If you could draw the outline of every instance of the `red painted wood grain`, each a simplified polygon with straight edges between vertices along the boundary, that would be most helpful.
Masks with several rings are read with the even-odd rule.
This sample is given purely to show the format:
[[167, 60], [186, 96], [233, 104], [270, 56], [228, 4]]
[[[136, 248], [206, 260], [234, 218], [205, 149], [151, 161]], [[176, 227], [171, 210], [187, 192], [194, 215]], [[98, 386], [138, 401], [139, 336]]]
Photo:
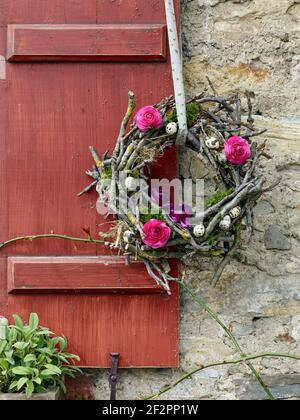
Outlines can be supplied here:
[[160, 24], [118, 24], [96, 25], [77, 25], [73, 24], [63, 25], [19, 25], [8, 25], [7, 52], [7, 60], [16, 62], [45, 61], [111, 61], [164, 61], [166, 57], [166, 25]]
[[[93, 236], [97, 237], [99, 231], [108, 230], [111, 224], [97, 214], [95, 209], [96, 197], [95, 191], [79, 199], [76, 194], [89, 182], [83, 173], [93, 164], [87, 148], [92, 144], [103, 154], [107, 148], [112, 152], [119, 130], [119, 125], [127, 105], [127, 93], [130, 88], [137, 94], [138, 107], [156, 102], [173, 92], [169, 57], [166, 62], [107, 62], [7, 63], [7, 79], [0, 82], [0, 241], [17, 236], [54, 232], [83, 237], [82, 227], [90, 229]], [[106, 248], [92, 244], [80, 244], [56, 239], [19, 242], [0, 250], [0, 311], [9, 317], [15, 312], [26, 318], [32, 310], [39, 314], [42, 323], [58, 334], [65, 334], [69, 339], [71, 351], [81, 355], [81, 366], [108, 367], [110, 352], [121, 352], [121, 367], [178, 367], [178, 288], [172, 284], [172, 296], [159, 293], [73, 293], [39, 293], [15, 294], [7, 292], [7, 257], [81, 257], [113, 255]], [[116, 2], [109, 0], [92, 0], [81, 2], [69, 0], [0, 0], [0, 55], [6, 56], [7, 24], [33, 25], [68, 24], [165, 24], [163, 1], [154, 0], [124, 0]], [[177, 175], [176, 149], [167, 152], [154, 168], [153, 174], [170, 179]], [[51, 285], [58, 282], [56, 275], [48, 272], [47, 280]], [[82, 276], [82, 288], [91, 283], [93, 279]], [[122, 274], [126, 278], [127, 269], [124, 265]], [[77, 271], [77, 285], [81, 279]]]
[[73, 293], [77, 292], [86, 293], [164, 293], [164, 290], [155, 283], [148, 275], [143, 263], [133, 262], [124, 270], [124, 257], [118, 257], [101, 256], [95, 257], [77, 256], [69, 257], [8, 257], [8, 293]]

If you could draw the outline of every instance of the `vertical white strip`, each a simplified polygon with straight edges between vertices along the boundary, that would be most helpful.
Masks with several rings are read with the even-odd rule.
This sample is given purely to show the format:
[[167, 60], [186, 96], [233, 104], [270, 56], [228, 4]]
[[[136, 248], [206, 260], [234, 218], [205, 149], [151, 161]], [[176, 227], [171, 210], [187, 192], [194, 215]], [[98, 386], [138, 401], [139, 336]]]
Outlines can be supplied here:
[[171, 58], [171, 62], [173, 78], [174, 89], [176, 102], [176, 106], [178, 119], [179, 131], [182, 132], [187, 130], [186, 103], [185, 94], [183, 72], [182, 58], [177, 28], [176, 17], [175, 13], [173, 0], [165, 0], [165, 4], [167, 24]]
[[0, 80], [5, 80], [6, 78], [6, 61], [5, 57], [0, 55]]
[[7, 334], [8, 320], [5, 318], [1, 316], [0, 317], [0, 340], [5, 340], [7, 338]]

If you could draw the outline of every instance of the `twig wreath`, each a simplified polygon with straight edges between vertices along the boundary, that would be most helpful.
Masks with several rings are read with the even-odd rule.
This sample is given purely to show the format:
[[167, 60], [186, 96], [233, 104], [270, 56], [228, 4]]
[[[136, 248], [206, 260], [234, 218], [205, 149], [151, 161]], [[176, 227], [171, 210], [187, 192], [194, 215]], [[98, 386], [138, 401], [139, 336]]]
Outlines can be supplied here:
[[[129, 91], [127, 111], [122, 121], [119, 135], [113, 153], [106, 152], [101, 158], [94, 147], [89, 147], [95, 164], [91, 170], [86, 172], [94, 181], [78, 195], [83, 195], [95, 187], [99, 195], [98, 205], [106, 207], [108, 213], [114, 213], [116, 220], [115, 226], [106, 238], [105, 245], [124, 254], [126, 264], [130, 264], [132, 258], [143, 261], [150, 276], [170, 294], [170, 267], [168, 260], [172, 258], [185, 259], [186, 257], [198, 255], [224, 256], [223, 261], [216, 271], [213, 284], [217, 283], [228, 260], [234, 255], [239, 244], [241, 228], [249, 227], [253, 231], [253, 208], [263, 193], [273, 187], [264, 188], [265, 178], [255, 174], [257, 162], [262, 156], [270, 158], [265, 151], [266, 143], [259, 145], [252, 139], [266, 131], [255, 129], [250, 94], [246, 93], [248, 112], [248, 117], [245, 122], [242, 118], [241, 99], [237, 96], [223, 98], [201, 94], [187, 101], [188, 130], [186, 134], [185, 146], [202, 155], [213, 168], [218, 184], [218, 191], [205, 202], [204, 209], [201, 214], [197, 214], [196, 223], [189, 223], [194, 214], [193, 209], [183, 204], [178, 207], [171, 203], [168, 209], [161, 203], [161, 190], [156, 195], [147, 191], [147, 186], [150, 181], [152, 165], [163, 152], [177, 144], [178, 130], [175, 102], [173, 97], [169, 97], [154, 105], [144, 107], [135, 114], [133, 123], [127, 131], [128, 125], [135, 112], [135, 94]], [[126, 203], [126, 211], [120, 213], [120, 207]]]

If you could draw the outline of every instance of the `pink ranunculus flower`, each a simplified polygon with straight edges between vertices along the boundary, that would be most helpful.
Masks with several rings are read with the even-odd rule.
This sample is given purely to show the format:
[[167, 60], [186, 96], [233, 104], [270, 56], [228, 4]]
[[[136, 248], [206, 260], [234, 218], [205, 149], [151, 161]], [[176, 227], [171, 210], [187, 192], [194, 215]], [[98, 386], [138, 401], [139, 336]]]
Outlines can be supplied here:
[[135, 122], [140, 131], [145, 132], [152, 128], [153, 128], [157, 129], [161, 127], [163, 121], [161, 113], [155, 108], [151, 106], [147, 106], [142, 108], [137, 112], [137, 113], [135, 117]]
[[171, 234], [171, 230], [164, 222], [160, 220], [152, 219], [144, 225], [143, 231], [144, 235], [144, 239], [143, 242], [147, 245], [154, 249], [162, 248], [166, 245], [170, 238]]
[[248, 161], [251, 156], [251, 149], [248, 141], [245, 139], [241, 137], [237, 136], [233, 136], [226, 141], [224, 147], [227, 160], [229, 162], [236, 165], [242, 165]]

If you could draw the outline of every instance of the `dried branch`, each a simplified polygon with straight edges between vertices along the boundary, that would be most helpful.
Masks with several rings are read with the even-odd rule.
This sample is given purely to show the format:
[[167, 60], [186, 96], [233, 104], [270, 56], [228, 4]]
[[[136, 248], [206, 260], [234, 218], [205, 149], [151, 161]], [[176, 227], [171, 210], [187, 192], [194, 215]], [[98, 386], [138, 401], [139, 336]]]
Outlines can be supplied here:
[[130, 119], [132, 117], [135, 107], [135, 96], [133, 92], [129, 90], [128, 95], [128, 105], [126, 113], [122, 121], [118, 138], [114, 153], [114, 159], [118, 159], [117, 164], [119, 163], [118, 161], [120, 160], [123, 154], [124, 150], [124, 138], [126, 134], [126, 129]]
[[17, 237], [0, 243], [0, 249], [1, 249], [11, 244], [16, 243], [22, 241], [31, 241], [29, 242], [39, 239], [43, 239], [47, 238], [49, 239], [53, 238], [67, 240], [75, 242], [92, 243], [96, 244], [107, 245], [107, 242], [101, 240], [97, 240], [90, 237], [84, 238], [80, 238], [66, 235], [52, 234], [40, 234], [42, 235], [37, 235], [25, 236]]
[[178, 385], [187, 380], [191, 378], [196, 374], [202, 371], [213, 368], [222, 366], [231, 365], [235, 365], [244, 364], [245, 362], [249, 362], [264, 358], [269, 359], [279, 358], [286, 359], [291, 359], [296, 361], [300, 361], [300, 356], [293, 355], [281, 353], [275, 353], [270, 352], [266, 353], [263, 353], [245, 357], [238, 359], [234, 360], [230, 360], [219, 362], [214, 363], [204, 366], [200, 366], [178, 378], [177, 380], [161, 389], [161, 390], [143, 399], [146, 400], [152, 400], [157, 398], [177, 387]]
[[88, 192], [94, 187], [97, 185], [98, 181], [99, 180], [96, 180], [94, 181], [80, 192], [78, 195], [78, 197], [80, 197]]
[[215, 273], [211, 282], [212, 286], [216, 287], [226, 267], [234, 256], [240, 244], [240, 232], [236, 232], [235, 239], [233, 245], [228, 253], [226, 254], [221, 263], [218, 267]]

